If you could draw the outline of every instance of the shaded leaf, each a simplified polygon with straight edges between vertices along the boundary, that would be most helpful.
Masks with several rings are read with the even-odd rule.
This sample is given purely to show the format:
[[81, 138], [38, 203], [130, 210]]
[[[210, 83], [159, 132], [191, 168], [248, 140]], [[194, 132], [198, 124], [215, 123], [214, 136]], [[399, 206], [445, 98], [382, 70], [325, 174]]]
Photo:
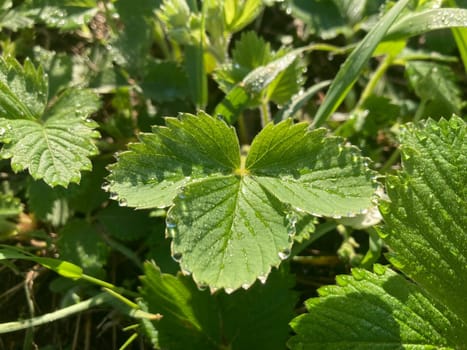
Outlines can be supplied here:
[[76, 219], [69, 222], [59, 233], [59, 238], [57, 241], [58, 252], [69, 261], [81, 267], [85, 273], [95, 276], [101, 276], [105, 275], [103, 268], [107, 260], [109, 250], [108, 247], [96, 231], [90, 224], [83, 220]]
[[456, 76], [450, 67], [432, 62], [414, 61], [407, 63], [406, 72], [409, 81], [416, 93], [422, 101], [427, 103], [425, 110], [424, 116], [435, 117], [444, 116], [454, 114], [459, 114], [462, 107], [461, 91], [456, 83]]
[[283, 349], [289, 332], [287, 322], [293, 314], [293, 308], [296, 301], [295, 293], [290, 290], [292, 282], [291, 277], [282, 271], [275, 271], [265, 285], [257, 283], [248, 291], [240, 290], [230, 295], [219, 293], [211, 295], [206, 291], [200, 291], [189, 277], [162, 274], [156, 266], [146, 263], [145, 268], [145, 274], [142, 278], [142, 285], [141, 292], [150, 312], [163, 314], [163, 318], [154, 324], [158, 332], [159, 343], [162, 348], [179, 349], [213, 349], [228, 348], [233, 350], [238, 349], [256, 348]]

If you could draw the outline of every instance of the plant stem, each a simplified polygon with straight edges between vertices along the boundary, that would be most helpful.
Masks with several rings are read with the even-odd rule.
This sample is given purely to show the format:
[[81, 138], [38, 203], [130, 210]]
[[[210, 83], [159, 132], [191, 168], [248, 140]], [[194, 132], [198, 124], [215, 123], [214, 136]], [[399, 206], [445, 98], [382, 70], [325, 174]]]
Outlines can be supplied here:
[[270, 110], [268, 101], [265, 99], [263, 99], [260, 107], [261, 123], [262, 128], [264, 128], [271, 120]]
[[387, 55], [380, 64], [370, 79], [362, 93], [356, 107], [357, 108], [361, 107], [365, 100], [372, 94], [376, 87], [378, 83], [381, 79], [389, 67], [392, 63], [395, 58], [391, 55]]
[[95, 306], [99, 305], [112, 300], [112, 296], [105, 292], [97, 295], [91, 298], [68, 307], [63, 308], [48, 314], [25, 320], [13, 322], [9, 322], [0, 324], [0, 334], [12, 332], [29, 328], [41, 325], [61, 319], [83, 311]]

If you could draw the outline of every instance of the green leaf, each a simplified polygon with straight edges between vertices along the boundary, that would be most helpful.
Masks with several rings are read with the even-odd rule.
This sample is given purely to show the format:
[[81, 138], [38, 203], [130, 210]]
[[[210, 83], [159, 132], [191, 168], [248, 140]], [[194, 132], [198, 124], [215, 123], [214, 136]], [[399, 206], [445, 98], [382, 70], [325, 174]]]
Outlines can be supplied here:
[[7, 56], [0, 58], [0, 118], [21, 119], [19, 118], [33, 119], [43, 113], [47, 102], [47, 80], [43, 73], [42, 68], [35, 68], [29, 59], [24, 62], [24, 68], [12, 57]]
[[399, 0], [389, 11], [372, 29], [352, 52], [342, 65], [332, 83], [324, 101], [317, 112], [313, 123], [315, 127], [321, 126], [338, 107], [352, 87], [361, 72], [371, 57], [373, 52], [381, 41], [390, 27], [404, 8], [411, 0]]
[[141, 74], [140, 68], [143, 68], [152, 42], [151, 33], [151, 15], [157, 6], [157, 1], [149, 0], [135, 0], [131, 1], [119, 1], [115, 2], [115, 7], [118, 14], [120, 22], [124, 27], [119, 29], [117, 35], [113, 41], [113, 51], [118, 53], [122, 65], [133, 75]]
[[67, 90], [57, 98], [49, 108], [44, 111], [47, 100], [47, 82], [40, 69], [35, 69], [28, 59], [24, 65], [24, 69], [12, 58], [0, 59], [0, 141], [4, 143], [0, 152], [0, 156], [5, 159], [11, 158], [12, 169], [17, 172], [28, 168], [31, 175], [36, 179], [42, 179], [51, 186], [61, 185], [65, 187], [71, 182], [79, 182], [81, 177], [80, 170], [91, 170], [91, 163], [88, 157], [98, 153], [97, 147], [93, 144], [93, 139], [99, 137], [99, 133], [93, 129], [98, 125], [87, 117], [99, 107], [97, 96], [86, 90]]
[[149, 236], [151, 232], [151, 229], [154, 225], [154, 219], [150, 218], [147, 211], [135, 211], [129, 208], [121, 207], [114, 205], [110, 205], [98, 212], [97, 217], [98, 221], [102, 224], [106, 232], [112, 236], [122, 241], [131, 241], [139, 239], [145, 236]]
[[233, 33], [241, 30], [255, 19], [263, 9], [262, 0], [224, 0], [224, 12], [225, 26], [228, 32]]
[[177, 63], [169, 61], [149, 61], [146, 67], [145, 75], [141, 84], [144, 94], [159, 103], [176, 100], [177, 99], [187, 99], [189, 92], [187, 87], [188, 83], [187, 77], [185, 72]]
[[387, 179], [389, 200], [380, 206], [385, 223], [380, 233], [391, 248], [389, 258], [394, 265], [412, 279], [414, 283], [393, 271], [379, 265], [374, 266], [375, 274], [361, 269], [354, 269], [351, 276], [338, 276], [337, 281], [338, 285], [319, 288], [320, 297], [308, 300], [306, 304], [309, 313], [295, 318], [291, 324], [297, 335], [290, 340], [289, 345], [292, 349], [464, 349], [467, 342], [467, 307], [464, 288], [467, 284], [467, 259], [463, 253], [467, 246], [466, 226], [467, 212], [465, 183], [467, 179], [466, 156], [466, 124], [459, 117], [453, 117], [449, 122], [443, 119], [438, 122], [430, 120], [417, 127], [409, 124], [401, 134], [403, 169], [398, 175]]
[[[303, 51], [303, 49], [296, 49], [270, 62], [266, 65], [258, 67], [250, 72], [234, 87], [216, 107], [214, 114], [221, 116], [231, 124], [235, 122], [239, 114], [253, 102], [262, 93], [274, 82], [276, 78], [281, 78], [281, 74], [295, 62], [297, 58]], [[291, 90], [290, 97], [299, 90], [294, 86], [295, 90]], [[272, 94], [274, 90], [272, 90], [268, 93]]]
[[0, 260], [11, 259], [19, 259], [33, 261], [37, 263], [42, 265], [47, 268], [54, 271], [64, 277], [74, 279], [79, 279], [83, 277], [83, 270], [78, 266], [67, 261], [52, 258], [38, 257], [32, 255], [28, 255], [18, 249], [9, 246], [5, 246], [1, 245], [0, 248]]
[[307, 125], [303, 123], [292, 125], [290, 119], [276, 125], [270, 124], [265, 127], [252, 143], [246, 162], [246, 167], [258, 182], [281, 201], [301, 210], [319, 216], [330, 216], [338, 218], [342, 216], [352, 216], [371, 207], [371, 199], [375, 190], [371, 185], [373, 173], [367, 170], [366, 158], [362, 158], [356, 148], [342, 145], [342, 140], [338, 138], [325, 138], [325, 130], [321, 129], [311, 132], [307, 132]]
[[204, 56], [204, 50], [202, 42], [196, 44], [185, 46], [185, 69], [187, 73], [188, 81], [188, 87], [193, 101], [197, 109], [204, 109], [207, 103], [207, 77], [205, 69]]
[[409, 124], [401, 136], [404, 171], [397, 177], [389, 177], [388, 182], [388, 192], [391, 202], [383, 204], [381, 210], [386, 224], [383, 229], [384, 239], [392, 249], [391, 260], [394, 264], [426, 290], [450, 308], [452, 312], [467, 322], [467, 302], [465, 296], [465, 287], [467, 283], [467, 258], [465, 254], [467, 247], [467, 236], [465, 232], [467, 225], [467, 194], [465, 186], [467, 179], [467, 161], [466, 124], [460, 118], [454, 117], [449, 121], [443, 119], [438, 122], [430, 120], [418, 127]]
[[[456, 42], [460, 55], [462, 59], [465, 71], [467, 72], [467, 28], [452, 28], [452, 32]], [[450, 7], [458, 7], [455, 0], [449, 0], [447, 1]]]
[[407, 63], [406, 71], [408, 79], [413, 88], [422, 101], [427, 103], [425, 109], [424, 116], [433, 117], [437, 117], [455, 114], [459, 114], [461, 110], [462, 106], [461, 92], [456, 83], [456, 76], [449, 66], [439, 64], [431, 62], [416, 61], [412, 61]]
[[411, 13], [403, 17], [392, 26], [388, 32], [384, 40], [394, 40], [419, 35], [431, 31], [440, 29], [460, 27], [467, 27], [467, 9], [442, 8], [440, 9], [429, 9], [421, 12]]
[[362, 269], [354, 269], [351, 276], [342, 275], [337, 278], [338, 285], [322, 287], [318, 290], [320, 297], [307, 300], [306, 305], [309, 313], [297, 317], [290, 324], [297, 335], [291, 338], [288, 344], [291, 349], [396, 349], [461, 349], [467, 333], [467, 327], [456, 315], [417, 286], [391, 270], [379, 265], [375, 265], [375, 274]]
[[372, 176], [364, 159], [355, 148], [344, 146], [339, 138], [326, 138], [324, 129], [308, 133], [306, 123], [292, 125], [291, 119], [274, 126], [270, 123], [257, 137], [253, 143], [244, 165], [241, 161], [238, 142], [234, 130], [221, 120], [215, 119], [204, 113], [198, 115], [182, 114], [179, 119], [166, 118], [167, 127], [155, 127], [152, 134], [142, 134], [141, 143], [130, 145], [130, 150], [121, 154], [118, 163], [111, 168], [109, 191], [116, 192], [112, 197], [128, 205], [140, 208], [172, 206], [167, 215], [167, 235], [172, 238], [172, 255], [180, 264], [183, 271], [192, 273], [196, 282], [201, 285], [209, 285], [212, 291], [222, 287], [230, 292], [240, 287], [247, 288], [258, 278], [265, 280], [272, 266], [276, 266], [289, 255], [295, 232], [295, 222], [288, 215], [291, 210], [337, 217], [355, 214], [371, 206], [374, 189]]
[[[286, 0], [286, 6], [287, 12], [291, 13], [293, 16], [302, 20], [309, 25], [310, 32], [319, 36], [323, 39], [331, 39], [342, 33], [349, 36], [352, 32], [345, 19], [340, 12], [339, 9], [334, 1], [304, 0]], [[360, 3], [364, 3], [364, 1], [359, 1]]]
[[151, 313], [161, 313], [164, 318], [154, 323], [158, 331], [159, 344], [161, 348], [180, 349], [259, 349], [263, 348], [272, 349], [283, 349], [289, 332], [287, 322], [293, 314], [293, 308], [296, 301], [295, 293], [291, 291], [292, 278], [282, 271], [275, 271], [265, 285], [257, 283], [248, 291], [240, 290], [230, 295], [219, 293], [211, 295], [206, 291], [200, 291], [189, 277], [162, 274], [156, 266], [145, 263], [145, 274], [142, 278], [142, 284], [141, 293]]
[[234, 130], [222, 121], [211, 117], [201, 112], [198, 117], [188, 114], [181, 114], [180, 119], [172, 118], [166, 118], [166, 127], [154, 127], [153, 132], [140, 135], [141, 143], [129, 144], [129, 151], [120, 154], [118, 163], [110, 168], [109, 184], [111, 192], [115, 192], [115, 198], [130, 206], [140, 208], [166, 207], [172, 204], [179, 191], [187, 182], [231, 171], [240, 165], [239, 145]]
[[274, 119], [275, 123], [288, 118], [292, 118], [302, 107], [304, 107], [311, 97], [313, 96], [323, 88], [328, 86], [330, 83], [330, 81], [323, 81], [310, 87], [305, 91], [301, 90], [291, 98], [289, 102], [281, 109], [277, 112], [273, 119]]
[[16, 223], [15, 221], [22, 212], [23, 210], [21, 203], [19, 199], [7, 194], [0, 193], [0, 239], [5, 238], [12, 234], [16, 231]]
[[105, 265], [109, 251], [108, 247], [96, 231], [90, 224], [83, 220], [76, 219], [68, 222], [66, 226], [58, 233], [59, 237], [57, 241], [57, 246], [59, 254], [64, 257], [69, 261], [81, 267], [85, 273], [95, 276], [104, 276], [105, 274], [103, 267]]

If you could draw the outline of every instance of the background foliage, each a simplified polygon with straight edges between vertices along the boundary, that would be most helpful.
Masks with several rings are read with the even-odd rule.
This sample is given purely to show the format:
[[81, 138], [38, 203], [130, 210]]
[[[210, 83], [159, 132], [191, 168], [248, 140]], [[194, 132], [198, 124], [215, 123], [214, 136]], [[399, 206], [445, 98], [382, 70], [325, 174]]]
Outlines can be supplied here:
[[0, 1], [0, 313], [0, 349], [91, 349], [95, 348], [228, 349], [266, 348], [271, 349], [464, 349], [467, 342], [467, 306], [464, 296], [467, 272], [465, 121], [467, 81], [467, 1], [459, 0], [340, 1], [298, 0], [132, 0], [104, 1], [86, 0], [6, 0]]

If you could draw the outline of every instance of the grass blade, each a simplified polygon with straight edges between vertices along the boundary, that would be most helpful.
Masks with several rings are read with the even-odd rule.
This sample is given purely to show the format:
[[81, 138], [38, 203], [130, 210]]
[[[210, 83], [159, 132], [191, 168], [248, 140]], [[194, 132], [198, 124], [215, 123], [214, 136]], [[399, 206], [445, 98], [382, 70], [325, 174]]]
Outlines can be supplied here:
[[322, 104], [317, 112], [313, 123], [313, 127], [318, 127], [324, 123], [337, 108], [343, 100], [355, 82], [359, 74], [371, 57], [373, 52], [397, 17], [410, 0], [400, 0], [374, 27], [366, 36], [344, 62], [330, 87], [323, 104]]

